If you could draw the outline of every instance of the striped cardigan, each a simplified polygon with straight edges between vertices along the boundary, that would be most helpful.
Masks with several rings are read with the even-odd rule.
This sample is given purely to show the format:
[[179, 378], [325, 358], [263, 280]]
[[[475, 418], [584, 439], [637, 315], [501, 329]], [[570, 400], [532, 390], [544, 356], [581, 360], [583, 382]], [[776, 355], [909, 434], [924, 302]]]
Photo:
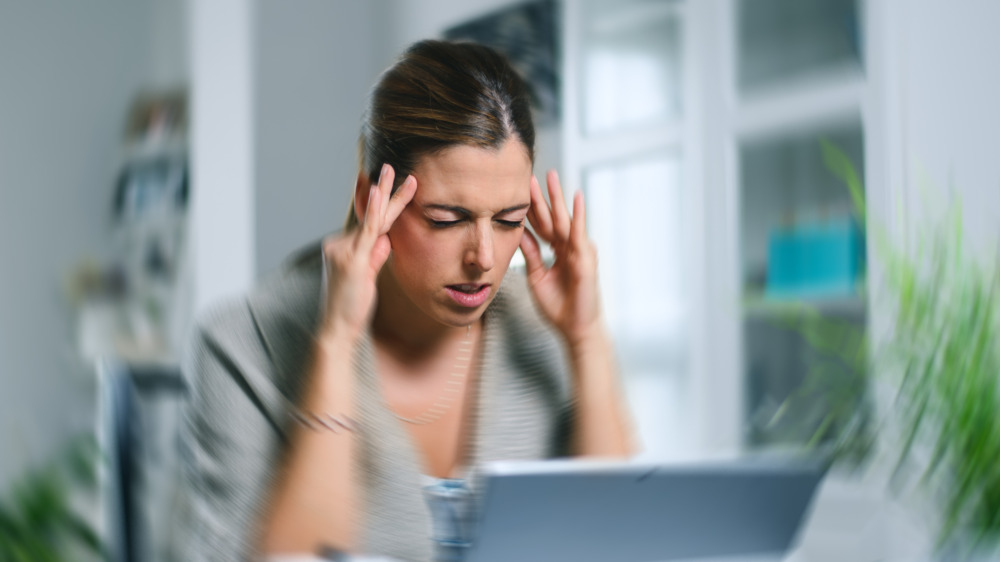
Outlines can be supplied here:
[[[290, 407], [298, 401], [319, 311], [322, 265], [318, 244], [299, 254], [244, 298], [215, 307], [199, 319], [182, 368], [192, 391], [181, 421], [182, 475], [173, 544], [177, 560], [249, 560], [268, 491], [274, 485], [281, 459], [287, 448], [291, 429]], [[473, 468], [487, 461], [546, 458], [567, 455], [571, 422], [571, 391], [561, 342], [535, 310], [523, 274], [511, 270], [484, 316], [484, 331], [472, 441], [466, 457], [470, 460], [470, 485], [475, 493], [480, 484]], [[358, 461], [364, 488], [360, 539], [364, 552], [423, 562], [432, 558], [431, 518], [421, 491], [420, 456], [408, 433], [387, 407], [379, 391], [370, 333], [365, 333], [355, 355], [357, 421], [361, 426]]]

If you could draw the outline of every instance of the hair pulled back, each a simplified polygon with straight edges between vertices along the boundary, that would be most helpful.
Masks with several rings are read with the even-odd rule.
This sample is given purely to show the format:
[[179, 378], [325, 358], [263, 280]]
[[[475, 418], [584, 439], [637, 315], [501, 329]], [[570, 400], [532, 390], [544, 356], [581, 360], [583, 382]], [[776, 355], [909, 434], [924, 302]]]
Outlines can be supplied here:
[[[423, 157], [457, 145], [463, 145], [498, 150], [508, 139], [516, 139], [524, 145], [529, 158], [533, 163], [535, 134], [532, 121], [528, 86], [504, 56], [488, 47], [474, 43], [425, 40], [412, 45], [393, 66], [384, 72], [370, 93], [363, 117], [359, 142], [360, 166], [372, 184], [377, 182], [383, 163], [391, 164], [395, 171], [395, 191]], [[352, 206], [346, 225], [350, 229], [358, 224]]]

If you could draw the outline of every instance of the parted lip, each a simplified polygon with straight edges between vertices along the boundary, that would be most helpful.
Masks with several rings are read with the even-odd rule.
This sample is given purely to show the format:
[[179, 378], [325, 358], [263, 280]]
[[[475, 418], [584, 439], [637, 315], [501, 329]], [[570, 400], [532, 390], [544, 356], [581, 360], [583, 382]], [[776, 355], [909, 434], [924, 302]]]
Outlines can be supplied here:
[[451, 284], [446, 286], [446, 287], [466, 292], [478, 291], [485, 287], [488, 287], [492, 284], [488, 283], [462, 283], [458, 284]]

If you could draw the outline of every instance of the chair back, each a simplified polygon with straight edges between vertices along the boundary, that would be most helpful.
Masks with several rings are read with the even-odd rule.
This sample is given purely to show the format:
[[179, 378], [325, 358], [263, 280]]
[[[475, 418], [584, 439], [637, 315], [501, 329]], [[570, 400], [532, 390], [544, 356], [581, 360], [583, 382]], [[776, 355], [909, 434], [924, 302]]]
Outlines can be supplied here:
[[105, 541], [112, 562], [149, 562], [157, 560], [161, 547], [160, 533], [166, 528], [174, 482], [174, 466], [176, 462], [176, 427], [180, 403], [186, 394], [186, 387], [179, 368], [170, 366], [139, 366], [111, 359], [101, 359], [98, 368], [100, 390], [98, 414], [99, 440], [106, 464], [102, 479], [102, 498], [106, 532]]

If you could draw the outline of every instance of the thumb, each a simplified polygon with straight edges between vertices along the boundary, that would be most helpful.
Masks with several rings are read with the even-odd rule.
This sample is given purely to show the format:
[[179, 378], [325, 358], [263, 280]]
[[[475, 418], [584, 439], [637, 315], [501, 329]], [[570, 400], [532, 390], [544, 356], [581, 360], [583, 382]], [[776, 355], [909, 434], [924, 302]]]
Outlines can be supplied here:
[[529, 230], [525, 229], [523, 232], [520, 248], [525, 259], [527, 273], [528, 279], [537, 279], [538, 275], [543, 275], [545, 271], [545, 267], [542, 258], [539, 244], [537, 240]]
[[387, 234], [381, 234], [376, 240], [372, 248], [370, 258], [370, 263], [373, 270], [376, 274], [380, 271], [391, 252], [391, 243]]

